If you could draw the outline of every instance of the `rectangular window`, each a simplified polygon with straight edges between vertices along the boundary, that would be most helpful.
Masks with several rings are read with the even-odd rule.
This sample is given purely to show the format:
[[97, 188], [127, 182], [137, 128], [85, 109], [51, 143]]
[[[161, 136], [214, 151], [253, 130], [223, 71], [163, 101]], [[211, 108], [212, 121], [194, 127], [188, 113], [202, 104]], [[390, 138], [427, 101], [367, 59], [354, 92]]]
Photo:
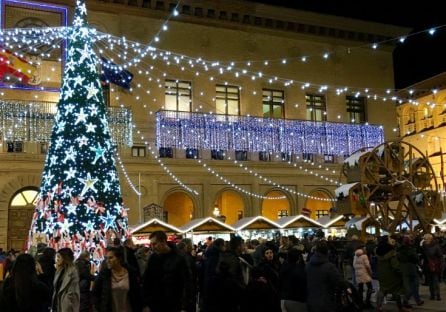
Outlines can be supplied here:
[[248, 159], [248, 152], [246, 151], [236, 150], [235, 153], [235, 157], [237, 161], [247, 161]]
[[293, 160], [293, 154], [290, 152], [287, 153], [283, 152], [281, 154], [281, 160], [285, 162], [289, 162]]
[[186, 158], [189, 159], [198, 159], [199, 157], [199, 153], [198, 149], [194, 148], [187, 148], [186, 151]]
[[23, 142], [21, 141], [14, 141], [10, 142], [7, 142], [7, 152], [23, 152]]
[[269, 152], [263, 151], [261, 152], [259, 152], [259, 161], [271, 161], [271, 154]]
[[172, 80], [165, 80], [165, 110], [179, 111], [192, 112], [192, 89], [191, 82], [186, 81]]
[[280, 219], [282, 217], [287, 217], [288, 215], [288, 210], [279, 210], [278, 213], [278, 218]]
[[225, 151], [223, 150], [211, 150], [211, 159], [220, 160], [224, 160], [225, 158]]
[[162, 158], [173, 158], [173, 149], [170, 147], [162, 147], [160, 148], [159, 149], [159, 157]]
[[358, 124], [367, 122], [366, 121], [366, 116], [365, 111], [366, 99], [365, 97], [347, 96], [346, 99], [346, 106], [348, 117], [347, 115], [348, 119], [351, 123], [358, 123]]
[[240, 91], [238, 86], [216, 85], [216, 114], [233, 115], [240, 115]]
[[284, 118], [284, 91], [278, 90], [263, 89], [263, 118]]
[[317, 220], [318, 219], [322, 217], [330, 215], [329, 214], [328, 210], [317, 210], [316, 213]]
[[324, 154], [324, 162], [327, 163], [334, 163], [334, 155], [332, 154]]
[[316, 121], [325, 121], [327, 120], [326, 115], [326, 107], [325, 96], [321, 95], [310, 94], [306, 94], [306, 116], [307, 120]]
[[111, 99], [110, 95], [111, 93], [110, 88], [110, 84], [109, 83], [101, 82], [103, 96], [104, 98], [104, 102], [106, 107], [110, 107], [111, 105]]
[[146, 148], [143, 146], [133, 146], [132, 149], [132, 157], [145, 157], [146, 155]]
[[313, 162], [314, 160], [314, 155], [311, 153], [303, 153], [302, 155], [302, 159], [305, 161], [309, 161]]
[[43, 154], [47, 154], [49, 145], [48, 142], [40, 142], [40, 153]]

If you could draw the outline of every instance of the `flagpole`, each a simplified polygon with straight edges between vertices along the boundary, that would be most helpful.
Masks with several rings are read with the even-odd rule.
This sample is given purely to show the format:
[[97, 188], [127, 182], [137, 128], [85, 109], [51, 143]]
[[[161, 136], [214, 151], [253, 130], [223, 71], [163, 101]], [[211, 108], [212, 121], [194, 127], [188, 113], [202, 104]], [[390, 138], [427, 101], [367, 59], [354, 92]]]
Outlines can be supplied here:
[[139, 224], [143, 223], [142, 222], [141, 215], [141, 175], [139, 171], [138, 176], [138, 206], [139, 220]]
[[442, 202], [444, 199], [446, 188], [445, 188], [444, 171], [444, 167], [443, 154], [441, 144], [440, 146], [440, 161], [441, 163], [440, 176], [442, 183]]

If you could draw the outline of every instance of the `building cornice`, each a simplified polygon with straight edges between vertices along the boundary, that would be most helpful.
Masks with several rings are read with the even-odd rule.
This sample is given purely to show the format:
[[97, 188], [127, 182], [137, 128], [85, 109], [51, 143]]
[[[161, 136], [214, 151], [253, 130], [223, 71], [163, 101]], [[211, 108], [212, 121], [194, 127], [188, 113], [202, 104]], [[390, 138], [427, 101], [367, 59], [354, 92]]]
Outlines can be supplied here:
[[[255, 28], [278, 33], [308, 35], [317, 37], [366, 43], [383, 42], [409, 33], [411, 29], [409, 28], [329, 15], [273, 6], [252, 2], [233, 0], [218, 1], [212, 0], [182, 0], [178, 6], [179, 16], [174, 20], [183, 22], [236, 29], [247, 29]], [[99, 11], [117, 14], [125, 14], [166, 19], [175, 7], [176, 3], [169, 0], [89, 0], [87, 4], [89, 9]], [[55, 3], [73, 7], [73, 0], [42, 0], [42, 2]]]

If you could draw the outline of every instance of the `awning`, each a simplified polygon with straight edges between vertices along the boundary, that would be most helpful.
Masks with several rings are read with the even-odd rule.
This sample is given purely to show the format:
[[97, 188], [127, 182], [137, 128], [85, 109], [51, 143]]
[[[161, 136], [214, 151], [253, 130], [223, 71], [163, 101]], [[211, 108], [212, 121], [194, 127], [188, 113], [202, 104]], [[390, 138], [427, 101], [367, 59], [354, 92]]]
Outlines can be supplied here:
[[300, 214], [300, 215], [293, 216], [289, 216], [281, 217], [277, 222], [282, 229], [301, 228], [321, 228], [324, 226], [323, 225], [316, 221], [304, 215]]
[[280, 225], [275, 222], [268, 219], [262, 216], [257, 216], [253, 217], [246, 217], [239, 220], [233, 226], [237, 231], [242, 230], [259, 230], [280, 229]]
[[168, 224], [161, 220], [154, 218], [138, 226], [130, 231], [132, 235], [139, 235], [144, 234], [151, 233], [155, 231], [163, 231], [169, 233], [182, 233], [182, 231], [178, 228], [172, 225]]
[[190, 232], [207, 232], [224, 233], [235, 232], [235, 229], [231, 226], [211, 217], [204, 218], [200, 218], [192, 220], [186, 224], [180, 227], [180, 229], [183, 233]]
[[323, 225], [324, 228], [337, 227], [344, 227], [346, 223], [343, 215], [339, 215], [332, 219], [330, 216], [325, 216], [318, 219], [317, 222], [318, 222]]

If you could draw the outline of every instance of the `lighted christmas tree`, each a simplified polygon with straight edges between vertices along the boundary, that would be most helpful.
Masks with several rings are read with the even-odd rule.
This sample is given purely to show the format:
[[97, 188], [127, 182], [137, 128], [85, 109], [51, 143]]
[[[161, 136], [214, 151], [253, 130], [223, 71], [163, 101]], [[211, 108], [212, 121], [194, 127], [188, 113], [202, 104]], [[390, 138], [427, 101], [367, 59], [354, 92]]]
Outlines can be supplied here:
[[62, 86], [49, 149], [42, 177], [39, 197], [30, 232], [29, 245], [42, 241], [55, 248], [70, 247], [77, 253], [83, 250], [94, 251], [94, 259], [98, 261], [102, 259], [106, 241], [112, 234], [123, 238], [127, 233], [127, 215], [123, 206], [119, 181], [114, 160], [114, 150], [106, 116], [106, 110], [97, 68], [98, 62], [93, 47], [94, 30], [89, 28], [86, 19], [87, 12], [84, 0], [77, 0], [73, 24], [67, 32], [68, 44]]

